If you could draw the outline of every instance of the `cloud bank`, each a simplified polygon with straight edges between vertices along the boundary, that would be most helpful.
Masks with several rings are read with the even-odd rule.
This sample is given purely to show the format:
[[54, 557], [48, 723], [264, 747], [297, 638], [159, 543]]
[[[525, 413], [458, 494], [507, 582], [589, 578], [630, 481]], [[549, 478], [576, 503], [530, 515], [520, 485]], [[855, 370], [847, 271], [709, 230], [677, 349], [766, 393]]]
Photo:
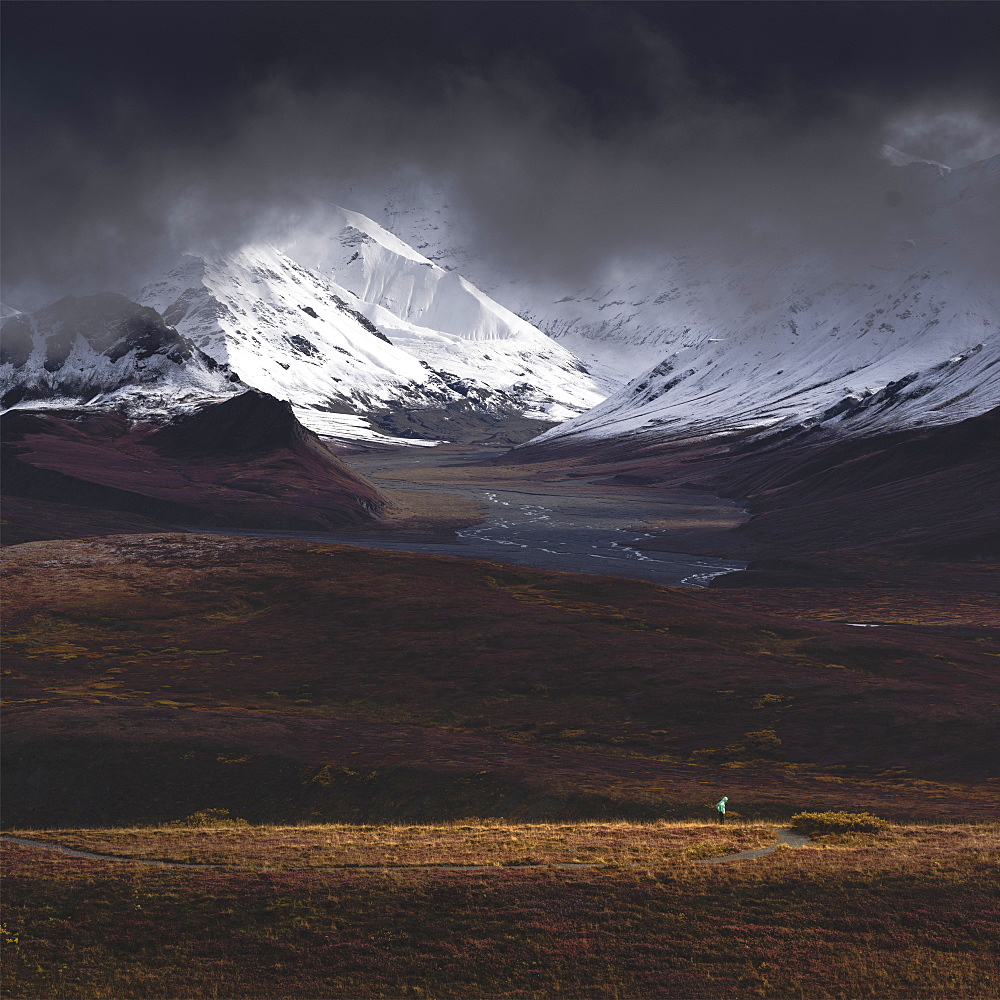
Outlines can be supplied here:
[[[1000, 101], [974, 60], [965, 73], [940, 74], [894, 89], [859, 72], [809, 80], [731, 76], [630, 5], [553, 6], [538, 44], [467, 45], [471, 30], [422, 59], [401, 34], [388, 45], [352, 31], [350, 59], [305, 48], [311, 27], [300, 19], [351, 9], [344, 5], [288, 5], [290, 34], [275, 52], [231, 51], [240, 40], [211, 24], [187, 76], [183, 47], [167, 59], [162, 47], [121, 30], [104, 45], [119, 59], [118, 70], [97, 66], [102, 53], [74, 50], [70, 23], [51, 43], [50, 60], [22, 50], [31, 32], [8, 28], [4, 197], [4, 297], [25, 306], [65, 293], [128, 287], [153, 265], [189, 247], [232, 248], [254, 238], [279, 239], [314, 221], [319, 205], [347, 201], [365, 211], [401, 175], [420, 177], [449, 194], [480, 247], [502, 264], [553, 281], [580, 281], [612, 259], [682, 249], [703, 241], [723, 242], [736, 256], [780, 246], [849, 260], [861, 247], [911, 236], [921, 211], [919, 191], [901, 190], [898, 172], [877, 155], [884, 142], [957, 167], [1000, 152]], [[197, 6], [176, 3], [146, 15], [198, 32]], [[573, 17], [559, 50], [559, 10]], [[432, 27], [458, 9], [437, 3]], [[114, 5], [135, 19], [147, 5]]]

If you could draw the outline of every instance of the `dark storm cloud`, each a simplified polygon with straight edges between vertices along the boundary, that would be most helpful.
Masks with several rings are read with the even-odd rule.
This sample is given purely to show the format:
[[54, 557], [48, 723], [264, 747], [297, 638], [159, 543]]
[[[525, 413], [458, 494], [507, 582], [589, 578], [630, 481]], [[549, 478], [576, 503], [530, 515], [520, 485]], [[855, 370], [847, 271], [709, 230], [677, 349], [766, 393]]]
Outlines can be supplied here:
[[425, 177], [457, 200], [482, 246], [509, 263], [564, 280], [585, 274], [609, 257], [721, 238], [738, 253], [777, 243], [850, 254], [863, 243], [908, 234], [913, 199], [899, 195], [891, 168], [875, 154], [886, 140], [933, 159], [974, 159], [997, 150], [1000, 86], [989, 40], [1000, 25], [993, 5], [927, 4], [475, 4], [9, 3], [5, 5], [4, 271], [13, 300], [85, 288], [126, 287], [152, 260], [192, 245], [232, 246], [250, 237], [286, 232], [315, 214], [317, 204], [352, 197], [362, 208], [402, 173]]

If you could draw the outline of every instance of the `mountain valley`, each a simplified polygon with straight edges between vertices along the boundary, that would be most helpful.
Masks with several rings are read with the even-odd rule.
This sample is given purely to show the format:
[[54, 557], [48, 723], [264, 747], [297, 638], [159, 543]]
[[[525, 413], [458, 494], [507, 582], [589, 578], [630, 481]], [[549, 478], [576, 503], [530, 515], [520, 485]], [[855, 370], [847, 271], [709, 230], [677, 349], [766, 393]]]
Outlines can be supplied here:
[[995, 953], [1000, 930], [1000, 587], [1000, 4], [595, 1], [579, 3], [34, 2], [3, 3], [0, 348], [0, 584], [3, 601], [0, 958], [4, 1000], [1000, 1000]]
[[[989, 720], [974, 707], [988, 697], [989, 594], [997, 557], [997, 314], [993, 288], [941, 241], [902, 248], [888, 265], [818, 287], [817, 262], [799, 261], [794, 294], [775, 297], [753, 268], [732, 272], [724, 290], [698, 279], [692, 259], [652, 262], [631, 287], [567, 299], [573, 322], [549, 312], [533, 326], [458, 273], [479, 265], [427, 211], [393, 216], [419, 251], [369, 218], [339, 208], [325, 214], [319, 235], [222, 254], [191, 254], [131, 294], [66, 298], [31, 314], [8, 309], [3, 324], [4, 525], [18, 634], [11, 676], [18, 762], [44, 751], [49, 775], [69, 775], [80, 790], [97, 787], [71, 760], [99, 759], [103, 789], [48, 805], [27, 762], [10, 770], [15, 815], [47, 823], [92, 821], [114, 807], [116, 822], [157, 819], [222, 803], [223, 767], [176, 768], [176, 749], [254, 762], [223, 804], [261, 819], [457, 816], [464, 809], [507, 815], [686, 815], [706, 782], [740, 789], [754, 815], [773, 815], [794, 794], [832, 805], [844, 795], [896, 816], [955, 815], [992, 801]], [[995, 159], [977, 171], [913, 175], [913, 183], [950, 185], [935, 211], [975, 212], [995, 174]], [[125, 760], [137, 751], [172, 792], [140, 807]], [[303, 791], [289, 775], [304, 767], [335, 775], [339, 798]], [[586, 321], [586, 307], [632, 297], [633, 310]], [[169, 594], [174, 610], [147, 605], [144, 593]], [[939, 700], [951, 677], [964, 701]], [[87, 596], [97, 582], [118, 611]]]

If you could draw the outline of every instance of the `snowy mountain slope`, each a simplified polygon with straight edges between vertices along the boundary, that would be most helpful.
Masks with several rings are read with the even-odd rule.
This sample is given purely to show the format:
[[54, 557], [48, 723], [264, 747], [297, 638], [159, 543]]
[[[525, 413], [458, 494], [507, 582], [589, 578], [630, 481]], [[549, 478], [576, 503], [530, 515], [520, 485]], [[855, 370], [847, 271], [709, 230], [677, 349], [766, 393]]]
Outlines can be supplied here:
[[484, 294], [457, 273], [439, 267], [373, 221], [355, 212], [339, 210], [340, 230], [325, 243], [316, 262], [317, 268], [336, 276], [337, 281], [364, 301], [381, 305], [395, 315], [423, 328], [432, 329], [471, 341], [520, 339], [537, 347], [543, 346], [545, 339], [531, 326]]
[[301, 418], [315, 412], [349, 414], [395, 402], [424, 403], [448, 394], [445, 386], [425, 370], [415, 358], [394, 346], [340, 295], [342, 291], [268, 246], [253, 246], [225, 256], [211, 257], [189, 254], [165, 276], [144, 286], [136, 297], [164, 313], [165, 317], [209, 355], [234, 367], [249, 384], [276, 397], [292, 401]]
[[662, 437], [725, 433], [784, 425], [824, 423], [831, 428], [858, 434], [908, 426], [951, 423], [983, 412], [1000, 403], [1000, 316], [996, 295], [972, 281], [941, 272], [938, 250], [901, 260], [891, 272], [870, 269], [856, 282], [834, 284], [811, 296], [784, 303], [713, 340], [674, 351], [666, 359], [588, 413], [543, 434], [536, 442], [650, 432]]
[[839, 433], [864, 434], [906, 427], [953, 423], [984, 412], [1000, 403], [1000, 297], [987, 261], [996, 257], [999, 158], [944, 173], [922, 162], [908, 167], [922, 184], [931, 176], [936, 185], [918, 240], [909, 240], [881, 263], [860, 267], [854, 279], [820, 285], [820, 269], [804, 266], [793, 293], [770, 302], [747, 295], [743, 314], [716, 323], [712, 338], [696, 327], [684, 330], [681, 340], [658, 364], [585, 415], [543, 434], [538, 441], [642, 432], [665, 436], [728, 432], [790, 424], [823, 425]]
[[[171, 273], [146, 285], [137, 297], [159, 309], [206, 353], [235, 367], [248, 384], [292, 403], [300, 420], [319, 434], [346, 439], [377, 438], [364, 416], [386, 410], [440, 408], [461, 403], [491, 413], [507, 410], [553, 420], [574, 415], [603, 397], [586, 389], [587, 380], [566, 352], [529, 327], [510, 333], [495, 314], [493, 327], [470, 316], [465, 287], [450, 295], [444, 289], [425, 298], [438, 304], [422, 313], [436, 319], [448, 314], [447, 301], [455, 299], [451, 327], [464, 330], [463, 320], [479, 322], [478, 330], [495, 335], [490, 348], [459, 334], [420, 326], [396, 315], [380, 304], [367, 302], [332, 279], [302, 265], [272, 246], [255, 245], [225, 256], [188, 255]], [[380, 280], [383, 297], [395, 303], [413, 283], [406, 266], [422, 267], [420, 256], [387, 233], [380, 233], [385, 266]], [[356, 240], [360, 231], [352, 228], [347, 239]], [[357, 216], [358, 224], [378, 228]]]
[[[660, 274], [662, 266], [646, 261], [609, 266], [594, 284], [574, 289], [501, 268], [475, 249], [475, 238], [468, 235], [443, 192], [423, 184], [401, 186], [388, 194], [383, 206], [371, 210], [395, 233], [442, 271], [461, 273], [496, 301], [504, 303], [506, 310], [553, 339], [581, 361], [603, 395], [612, 392], [656, 360], [657, 351], [648, 349], [647, 343], [669, 333], [675, 324], [666, 323], [656, 300], [665, 289], [678, 285], [677, 262], [672, 259], [666, 263], [666, 276]], [[636, 312], [648, 299], [653, 307], [647, 317]]]
[[79, 298], [67, 297], [31, 314], [13, 311], [4, 319], [0, 333], [0, 391], [4, 408], [27, 402], [49, 401], [59, 405], [71, 401], [154, 410], [174, 411], [242, 392], [247, 388], [227, 366], [217, 362], [165, 323], [160, 315], [113, 292]]
[[487, 386], [510, 396], [516, 409], [527, 415], [557, 420], [584, 411], [604, 397], [599, 386], [573, 354], [473, 285], [456, 271], [444, 269], [365, 216], [338, 208], [332, 215], [333, 232], [320, 237], [301, 237], [285, 248], [358, 297], [360, 309], [397, 344], [432, 367], [466, 382]]
[[[560, 287], [494, 264], [477, 251], [445, 193], [419, 181], [399, 184], [388, 193], [377, 217], [426, 257], [446, 269], [458, 269], [487, 292], [578, 356], [609, 392], [651, 368], [678, 349], [726, 336], [785, 300], [789, 303], [823, 290], [830, 282], [830, 262], [819, 253], [792, 256], [781, 248], [754, 252], [752, 259], [722, 244], [606, 261], [592, 280], [580, 287]], [[900, 231], [900, 240], [916, 237], [918, 246], [937, 240], [948, 242], [957, 230], [998, 228], [997, 157], [956, 170], [886, 146], [881, 158], [902, 168], [890, 171], [887, 182], [899, 189], [889, 193], [910, 205], [927, 204], [927, 211], [913, 232]], [[894, 242], [884, 246], [869, 246], [855, 275], [867, 264], [892, 267], [901, 248]], [[976, 263], [967, 258], [940, 265], [951, 270], [976, 270]], [[908, 241], [901, 250], [905, 254], [915, 245]]]
[[895, 150], [882, 154], [901, 168], [891, 173], [903, 201], [926, 206], [901, 243], [869, 246], [845, 281], [831, 278], [829, 262], [819, 255], [781, 258], [781, 251], [749, 261], [734, 258], [724, 246], [605, 265], [599, 279], [587, 287], [559, 293], [524, 276], [476, 273], [485, 263], [463, 244], [462, 230], [442, 197], [424, 186], [392, 193], [383, 212], [394, 230], [443, 267], [459, 266], [512, 308], [565, 345], [613, 384], [616, 373], [622, 387], [593, 410], [543, 434], [540, 441], [641, 432], [661, 435], [726, 432], [792, 422], [824, 421], [846, 432], [868, 433], [882, 426], [954, 422], [1000, 403], [995, 372], [998, 307], [996, 281], [987, 262], [996, 258], [999, 158], [954, 170]]

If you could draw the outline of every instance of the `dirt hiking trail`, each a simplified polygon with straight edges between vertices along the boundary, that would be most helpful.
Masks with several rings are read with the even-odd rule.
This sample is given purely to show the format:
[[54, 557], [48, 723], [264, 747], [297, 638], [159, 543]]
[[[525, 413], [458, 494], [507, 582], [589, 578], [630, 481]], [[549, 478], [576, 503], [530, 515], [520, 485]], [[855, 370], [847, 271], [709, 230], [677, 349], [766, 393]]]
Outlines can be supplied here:
[[[473, 871], [506, 870], [522, 868], [543, 868], [566, 869], [614, 867], [642, 868], [651, 866], [644, 865], [595, 862], [565, 862], [551, 863], [541, 862], [519, 863], [515, 862], [501, 865], [475, 864], [394, 864], [372, 865], [350, 864], [274, 869], [253, 867], [252, 871], [317, 871], [328, 870], [378, 872], [403, 870], [450, 871]], [[241, 870], [243, 866], [142, 858], [91, 852], [51, 842], [30, 839], [0, 833], [0, 841], [16, 844], [20, 846], [51, 851], [75, 858], [136, 864], [157, 867], [173, 867], [189, 869]], [[754, 859], [770, 854], [783, 845], [793, 848], [803, 847], [809, 843], [809, 838], [786, 829], [776, 828], [777, 841], [772, 845], [714, 858], [691, 860], [696, 864], [710, 864], [728, 861]]]

